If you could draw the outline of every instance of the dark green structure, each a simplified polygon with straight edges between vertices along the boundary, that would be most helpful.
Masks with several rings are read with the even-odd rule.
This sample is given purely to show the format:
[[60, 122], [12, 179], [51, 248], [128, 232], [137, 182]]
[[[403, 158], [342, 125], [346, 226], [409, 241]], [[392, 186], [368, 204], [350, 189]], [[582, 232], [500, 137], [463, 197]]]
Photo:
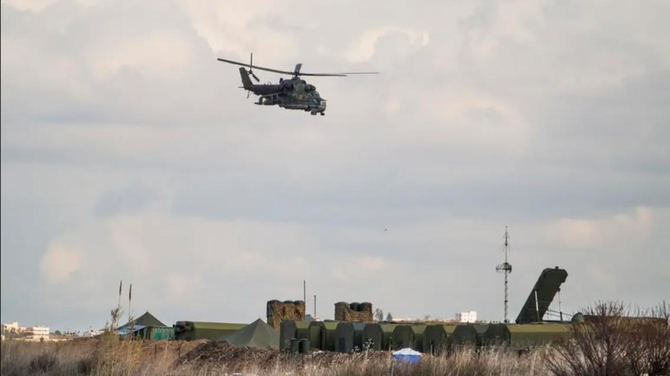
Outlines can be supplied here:
[[417, 351], [423, 351], [423, 338], [426, 325], [420, 324], [397, 324], [392, 333], [391, 348], [394, 349], [411, 348]]
[[445, 352], [450, 348], [454, 331], [456, 327], [455, 325], [444, 325], [439, 324], [435, 325], [431, 325], [427, 326], [423, 334], [423, 351], [426, 353], [431, 353], [435, 355]]
[[521, 310], [516, 320], [516, 324], [523, 324], [535, 322], [541, 322], [556, 294], [560, 290], [560, 286], [564, 283], [567, 278], [568, 274], [566, 270], [556, 267], [552, 269], [548, 268], [543, 270]]
[[315, 349], [322, 350], [326, 350], [325, 338], [325, 324], [320, 321], [313, 321], [309, 323], [309, 334], [310, 346]]
[[366, 323], [363, 328], [361, 340], [362, 344], [361, 349], [365, 351], [366, 349], [371, 350], [377, 351], [382, 350], [383, 338], [384, 337], [381, 325], [376, 323]]
[[453, 339], [452, 343], [454, 347], [475, 346], [477, 345], [477, 340], [478, 336], [477, 331], [473, 325], [468, 325], [464, 324], [462, 325], [457, 325], [453, 333]]
[[132, 326], [157, 327], [169, 327], [159, 320], [148, 311], [142, 315], [132, 321], [127, 323], [119, 328], [119, 330], [124, 330], [122, 329], [128, 328]]
[[506, 324], [499, 323], [501, 324], [490, 324], [483, 334], [481, 336], [482, 338], [481, 345], [486, 346], [503, 346], [509, 344], [510, 337], [508, 328]]
[[552, 323], [540, 323], [536, 324], [528, 324], [524, 325], [512, 324], [507, 325], [509, 336], [509, 344], [511, 348], [518, 349], [523, 349], [546, 345], [563, 338], [567, 338], [570, 334], [570, 324]]
[[279, 340], [280, 341], [279, 346], [280, 350], [286, 350], [290, 349], [291, 344], [290, 339], [309, 339], [310, 334], [309, 329], [310, 323], [305, 321], [283, 320], [280, 325]]
[[324, 321], [324, 328], [323, 335], [325, 346], [325, 351], [337, 351], [337, 328], [340, 322], [334, 321]]
[[201, 322], [179, 321], [173, 326], [175, 333], [176, 340], [184, 340], [188, 341], [202, 339], [207, 339], [214, 340], [234, 332], [243, 328], [247, 324], [233, 323]]
[[386, 351], [389, 350], [393, 349], [393, 333], [395, 329], [398, 326], [395, 324], [380, 324], [381, 330], [382, 328], [383, 337], [382, 350]]
[[427, 327], [427, 325], [421, 324], [415, 324], [410, 326], [414, 333], [412, 348], [417, 351], [422, 352], [424, 351], [423, 344], [423, 340], [425, 331]]
[[354, 344], [355, 330], [353, 323], [345, 322], [341, 322], [337, 325], [336, 330], [337, 345], [336, 350], [337, 352], [348, 353], [353, 352], [354, 348]]
[[354, 327], [354, 350], [357, 351], [362, 351], [363, 347], [363, 331], [366, 324], [367, 323], [363, 323], [357, 322], [356, 323], [352, 323]]
[[150, 313], [147, 310], [144, 314], [120, 327], [119, 328], [119, 333], [127, 333], [133, 336], [133, 338], [149, 340], [175, 340], [175, 332], [174, 328], [167, 326]]

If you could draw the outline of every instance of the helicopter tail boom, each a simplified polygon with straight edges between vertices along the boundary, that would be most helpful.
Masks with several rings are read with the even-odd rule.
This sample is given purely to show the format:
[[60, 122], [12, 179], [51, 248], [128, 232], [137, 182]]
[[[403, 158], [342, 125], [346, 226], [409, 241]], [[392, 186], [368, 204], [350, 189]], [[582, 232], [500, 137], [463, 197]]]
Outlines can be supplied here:
[[239, 68], [240, 74], [242, 80], [243, 88], [247, 90], [250, 90], [253, 85], [252, 81], [249, 77], [249, 74], [244, 67]]

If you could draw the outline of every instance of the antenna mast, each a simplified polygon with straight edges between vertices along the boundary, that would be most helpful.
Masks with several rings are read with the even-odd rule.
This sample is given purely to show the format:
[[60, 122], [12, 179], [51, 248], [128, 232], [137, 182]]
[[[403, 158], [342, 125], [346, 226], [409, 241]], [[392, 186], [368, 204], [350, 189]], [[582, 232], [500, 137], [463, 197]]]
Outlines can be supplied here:
[[504, 245], [505, 263], [496, 266], [496, 271], [504, 273], [504, 323], [509, 323], [508, 316], [508, 276], [512, 271], [512, 265], [508, 262], [509, 236], [506, 225], [506, 228], [504, 236]]

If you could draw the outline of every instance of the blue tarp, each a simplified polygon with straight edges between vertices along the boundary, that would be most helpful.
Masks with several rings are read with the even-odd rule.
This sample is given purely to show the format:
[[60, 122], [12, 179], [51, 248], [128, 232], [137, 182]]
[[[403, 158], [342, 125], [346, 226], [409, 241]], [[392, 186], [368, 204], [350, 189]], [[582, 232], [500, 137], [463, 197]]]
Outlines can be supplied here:
[[118, 330], [118, 334], [120, 335], [124, 335], [138, 331], [143, 329], [147, 326], [141, 325], [136, 325], [132, 327], [132, 331], [131, 332], [131, 327], [127, 327], [121, 328]]
[[393, 352], [393, 356], [394, 360], [398, 362], [411, 363], [418, 363], [422, 355], [421, 353], [411, 349], [412, 348], [403, 348], [403, 349]]

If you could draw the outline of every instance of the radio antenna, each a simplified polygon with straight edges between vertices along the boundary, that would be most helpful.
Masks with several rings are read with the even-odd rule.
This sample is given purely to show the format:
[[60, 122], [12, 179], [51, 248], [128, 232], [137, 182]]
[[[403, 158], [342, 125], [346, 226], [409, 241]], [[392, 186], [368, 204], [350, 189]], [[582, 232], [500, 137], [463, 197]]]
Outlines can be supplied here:
[[505, 226], [504, 243], [504, 251], [505, 259], [504, 263], [496, 266], [496, 271], [500, 273], [504, 273], [504, 323], [509, 323], [508, 316], [508, 276], [512, 271], [512, 265], [508, 261], [509, 238], [510, 238], [507, 230], [507, 226]]

